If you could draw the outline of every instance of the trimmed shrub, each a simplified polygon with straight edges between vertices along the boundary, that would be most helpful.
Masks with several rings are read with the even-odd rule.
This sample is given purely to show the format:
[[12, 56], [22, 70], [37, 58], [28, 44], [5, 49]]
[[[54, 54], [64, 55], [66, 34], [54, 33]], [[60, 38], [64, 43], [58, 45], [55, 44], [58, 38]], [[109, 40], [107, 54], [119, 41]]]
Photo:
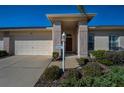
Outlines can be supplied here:
[[98, 50], [96, 51], [92, 51], [91, 54], [97, 59], [105, 59], [106, 57], [106, 52], [108, 51], [102, 50]]
[[89, 62], [90, 61], [86, 58], [78, 58], [77, 60], [80, 66], [82, 66]]
[[104, 59], [102, 60], [97, 60], [99, 61], [96, 61], [100, 63], [108, 66], [113, 65], [113, 62], [110, 60]]
[[82, 77], [80, 73], [78, 73], [80, 72], [75, 69], [70, 69], [66, 71], [65, 71], [62, 77], [63, 79], [61, 82], [62, 86], [67, 87], [72, 87], [76, 86], [77, 81]]
[[52, 66], [48, 68], [46, 68], [46, 70], [44, 72], [42, 76], [42, 79], [48, 81], [52, 81], [56, 80], [60, 78], [61, 74], [60, 68], [57, 66]]
[[94, 77], [86, 77], [79, 79], [77, 79], [74, 77], [70, 78], [69, 78], [62, 81], [61, 83], [63, 87], [91, 87], [92, 86], [94, 81]]
[[116, 52], [113, 51], [109, 52], [105, 55], [108, 55], [106, 56], [107, 58], [106, 59], [110, 60], [114, 63], [112, 64], [120, 64], [124, 63], [124, 52], [122, 51], [120, 51]]
[[93, 86], [102, 87], [124, 87], [124, 68], [116, 67], [112, 67], [111, 71], [108, 73], [107, 73], [100, 77], [96, 77], [94, 80], [94, 82]]
[[59, 57], [59, 53], [57, 52], [53, 52], [52, 57], [53, 61], [56, 61]]
[[4, 50], [0, 50], [0, 57], [4, 57], [10, 55]]
[[[90, 53], [95, 57], [96, 61], [106, 65], [119, 64], [120, 64], [124, 63], [124, 51], [108, 51], [100, 50], [96, 50], [98, 51], [94, 51]], [[108, 60], [108, 64], [107, 62]]]
[[80, 79], [79, 79], [77, 83], [76, 82], [76, 86], [81, 87], [91, 87], [93, 85], [94, 79], [93, 77], [84, 77]]
[[119, 52], [119, 56], [121, 57], [119, 57], [121, 62], [124, 63], [124, 51], [120, 51], [122, 52]]
[[98, 76], [102, 75], [103, 68], [102, 70], [102, 68], [98, 63], [94, 62], [89, 62], [88, 64], [84, 66], [81, 70], [81, 72], [84, 77], [87, 76]]
[[77, 80], [76, 77], [70, 77], [72, 78], [67, 78], [62, 81], [61, 82], [61, 86], [66, 87], [76, 87], [76, 83], [78, 82], [78, 78]]
[[69, 87], [124, 87], [124, 68], [122, 67], [117, 66], [113, 66], [109, 68], [111, 68], [111, 70], [107, 73], [105, 73], [105, 74], [98, 77], [99, 76], [93, 76], [95, 77], [91, 76], [83, 77], [81, 79], [77, 79], [74, 77], [67, 79], [66, 78], [62, 84], [62, 85], [66, 87], [66, 86]]
[[81, 78], [81, 74], [79, 73], [80, 72], [75, 69], [70, 69], [66, 71], [65, 71], [62, 77], [63, 78], [65, 79], [75, 77], [76, 79], [80, 79]]

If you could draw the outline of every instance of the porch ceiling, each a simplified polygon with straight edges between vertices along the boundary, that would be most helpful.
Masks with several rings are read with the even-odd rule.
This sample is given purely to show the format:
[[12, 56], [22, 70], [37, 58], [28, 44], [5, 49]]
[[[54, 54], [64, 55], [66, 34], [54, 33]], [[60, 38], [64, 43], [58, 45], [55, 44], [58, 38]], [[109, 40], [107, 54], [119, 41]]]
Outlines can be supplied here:
[[62, 21], [62, 31], [63, 29], [68, 30], [72, 30], [76, 29], [78, 25], [77, 21]]

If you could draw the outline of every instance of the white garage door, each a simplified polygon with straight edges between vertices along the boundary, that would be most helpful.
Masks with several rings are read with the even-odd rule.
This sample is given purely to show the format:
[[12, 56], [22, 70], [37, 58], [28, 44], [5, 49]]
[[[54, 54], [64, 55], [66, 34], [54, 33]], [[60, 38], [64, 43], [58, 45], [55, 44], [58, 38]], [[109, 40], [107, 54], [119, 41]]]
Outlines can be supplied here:
[[52, 53], [52, 40], [47, 39], [46, 36], [44, 39], [43, 37], [45, 36], [41, 36], [44, 34], [40, 35], [27, 35], [17, 36], [15, 39], [15, 55], [51, 55]]

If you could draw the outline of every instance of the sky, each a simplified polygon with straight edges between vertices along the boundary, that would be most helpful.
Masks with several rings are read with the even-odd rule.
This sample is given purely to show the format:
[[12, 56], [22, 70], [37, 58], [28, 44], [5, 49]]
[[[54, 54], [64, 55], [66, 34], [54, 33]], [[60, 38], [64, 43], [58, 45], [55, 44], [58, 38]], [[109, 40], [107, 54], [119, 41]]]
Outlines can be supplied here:
[[[0, 9], [0, 27], [38, 27], [51, 26], [51, 24], [47, 17], [46, 18], [46, 14], [60, 14], [79, 13], [79, 11], [77, 9], [76, 5], [71, 5], [73, 6], [67, 5], [36, 5], [18, 6], [20, 5], [15, 6], [11, 5], [7, 6], [2, 6], [1, 4]], [[102, 5], [104, 6], [98, 5], [100, 6], [94, 5], [88, 5], [90, 6], [85, 6], [87, 13], [96, 13], [96, 16], [87, 24], [90, 26], [113, 25], [124, 25], [124, 6], [114, 6], [110, 5], [108, 6]]]

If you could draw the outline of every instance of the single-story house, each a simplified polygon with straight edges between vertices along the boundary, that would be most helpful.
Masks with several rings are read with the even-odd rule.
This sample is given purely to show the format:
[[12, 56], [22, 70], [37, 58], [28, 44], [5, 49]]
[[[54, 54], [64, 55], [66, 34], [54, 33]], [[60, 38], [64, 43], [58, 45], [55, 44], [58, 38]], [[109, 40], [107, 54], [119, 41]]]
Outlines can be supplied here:
[[98, 26], [90, 27], [88, 26], [88, 22], [91, 21], [95, 14], [87, 14], [87, 17], [80, 14], [48, 14], [47, 16], [50, 21], [51, 21], [52, 25], [52, 27], [23, 27], [17, 28], [19, 27], [11, 28], [0, 28], [0, 50], [5, 50], [9, 53], [13, 55], [52, 55], [53, 52], [59, 52], [61, 55], [61, 49], [57, 49], [56, 47], [57, 45], [61, 45], [61, 36], [62, 32], [65, 32], [66, 34], [66, 40], [65, 47], [65, 51], [69, 53], [73, 53], [77, 55], [79, 57], [87, 57], [88, 55], [88, 51], [93, 50], [124, 50], [124, 26]]

